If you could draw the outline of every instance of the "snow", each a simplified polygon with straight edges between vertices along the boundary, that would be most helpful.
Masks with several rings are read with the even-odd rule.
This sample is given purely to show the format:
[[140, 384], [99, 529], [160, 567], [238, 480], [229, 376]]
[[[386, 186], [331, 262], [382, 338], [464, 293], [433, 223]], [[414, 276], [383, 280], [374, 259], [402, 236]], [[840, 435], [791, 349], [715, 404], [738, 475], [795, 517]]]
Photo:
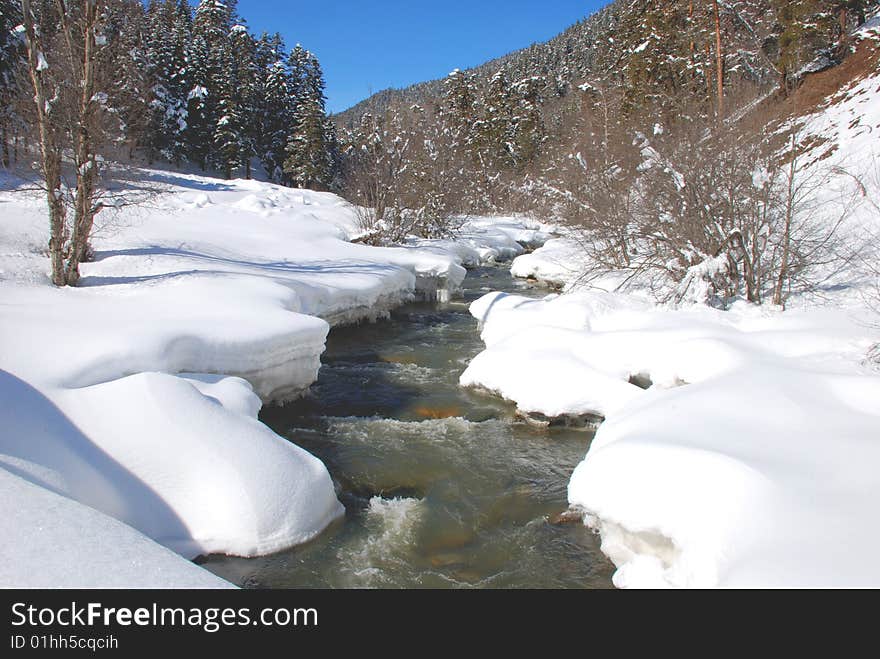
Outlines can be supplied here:
[[549, 240], [540, 248], [529, 254], [525, 254], [516, 258], [511, 265], [511, 272], [513, 276], [523, 278], [532, 278], [546, 283], [560, 286], [575, 280], [580, 275], [582, 266], [579, 261], [579, 257], [582, 252], [573, 240], [564, 238], [554, 238]]
[[[261, 424], [256, 417], [263, 402], [296, 398], [316, 379], [327, 334], [331, 325], [377, 319], [413, 297], [448, 297], [456, 292], [465, 274], [464, 267], [511, 256], [523, 250], [514, 240], [537, 245], [545, 238], [540, 225], [523, 220], [474, 218], [465, 223], [463, 241], [414, 241], [402, 247], [377, 248], [348, 242], [358, 232], [355, 210], [338, 196], [245, 180], [222, 181], [199, 175], [142, 169], [140, 181], [159, 190], [144, 206], [101, 212], [93, 239], [94, 259], [83, 265], [80, 287], [57, 289], [48, 283], [44, 200], [7, 174], [0, 182], [2, 216], [16, 221], [0, 223], [0, 474], [24, 479], [14, 490], [24, 510], [46, 507], [39, 498], [80, 511], [68, 522], [54, 521], [58, 538], [76, 534], [75, 520], [82, 520], [84, 540], [102, 537], [131, 548], [133, 564], [156, 564], [138, 579], [123, 567], [102, 579], [99, 567], [120, 562], [114, 548], [91, 559], [81, 544], [82, 573], [60, 583], [127, 585], [167, 584], [180, 574], [181, 583], [198, 584], [197, 570], [181, 559], [166, 569], [157, 543], [187, 558], [211, 552], [250, 556], [274, 552], [312, 539], [343, 513], [328, 472], [320, 461]], [[43, 516], [27, 514], [5, 520], [5, 537], [21, 538], [9, 545], [8, 583], [43, 584], [27, 575], [20, 557], [41, 528]], [[57, 557], [43, 555], [50, 576], [62, 569]]]
[[[782, 312], [739, 303], [726, 312], [695, 305], [677, 309], [652, 305], [633, 296], [593, 290], [536, 300], [493, 292], [472, 303], [471, 312], [481, 323], [486, 350], [476, 357], [461, 376], [462, 385], [488, 388], [515, 402], [521, 411], [554, 417], [590, 414], [605, 417], [583, 462], [576, 468], [569, 485], [569, 502], [586, 513], [586, 522], [602, 534], [602, 549], [618, 567], [613, 581], [619, 587], [867, 586], [880, 584], [876, 555], [880, 532], [871, 521], [880, 495], [880, 475], [874, 467], [880, 455], [880, 377], [860, 362], [880, 334], [857, 310], [810, 309]], [[636, 379], [653, 384], [646, 391], [629, 381]]]
[[0, 545], [0, 585], [12, 588], [231, 588], [230, 584], [185, 560], [173, 552], [153, 542], [124, 524], [92, 509], [27, 482], [4, 469], [0, 469], [0, 528], [5, 539], [14, 538], [15, 542], [5, 541]]
[[440, 240], [410, 239], [408, 244], [422, 248], [428, 251], [441, 253], [446, 252], [455, 254], [462, 265], [469, 267], [508, 261], [523, 254], [527, 248], [537, 248], [549, 241], [555, 228], [524, 217], [477, 217], [461, 219], [463, 226], [453, 239]]

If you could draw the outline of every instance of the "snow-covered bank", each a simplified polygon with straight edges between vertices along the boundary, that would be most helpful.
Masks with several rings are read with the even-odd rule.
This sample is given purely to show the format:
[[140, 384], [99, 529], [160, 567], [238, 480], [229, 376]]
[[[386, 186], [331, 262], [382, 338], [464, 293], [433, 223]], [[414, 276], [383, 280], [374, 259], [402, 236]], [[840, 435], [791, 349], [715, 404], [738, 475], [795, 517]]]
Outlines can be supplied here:
[[[586, 456], [569, 480], [569, 501], [602, 536], [602, 549], [618, 567], [613, 582], [619, 586], [879, 586], [877, 551], [880, 533], [873, 522], [880, 495], [880, 380], [876, 359], [880, 330], [876, 238], [880, 233], [877, 129], [880, 125], [880, 80], [874, 67], [865, 69], [811, 115], [796, 118], [805, 148], [804, 171], [823, 169], [822, 187], [813, 193], [813, 223], [834, 227], [860, 256], [820, 274], [821, 285], [788, 300], [788, 311], [738, 302], [725, 312], [682, 302], [679, 308], [658, 306], [636, 295], [619, 293], [612, 272], [602, 281], [576, 285], [585, 258], [571, 238], [561, 238], [513, 262], [513, 274], [563, 285], [569, 293], [536, 300], [492, 292], [471, 305], [471, 312], [481, 323], [485, 348], [461, 375], [461, 384], [488, 389], [516, 402], [522, 413], [559, 417], [588, 415], [605, 417]], [[838, 199], [849, 199], [844, 217], [829, 210]]]
[[[880, 340], [876, 271], [855, 260], [833, 273], [819, 291], [789, 300], [788, 311], [738, 302], [725, 312], [698, 305], [659, 306], [638, 295], [616, 292], [615, 273], [581, 287], [578, 278], [585, 257], [574, 240], [564, 237], [513, 261], [513, 273], [563, 285], [568, 293], [537, 300], [491, 292], [471, 305], [471, 312], [481, 323], [485, 348], [461, 375], [461, 384], [486, 388], [516, 402], [522, 413], [561, 417], [589, 415], [604, 417], [587, 454], [569, 480], [569, 501], [602, 536], [602, 549], [618, 567], [613, 582], [619, 586], [880, 586], [880, 568], [876, 556], [880, 533], [873, 522], [880, 495], [880, 374], [871, 358]], [[880, 126], [878, 76], [869, 72], [832, 97], [820, 112], [801, 118], [803, 136], [813, 136], [812, 162], [833, 172], [818, 197], [839, 195], [859, 181], [855, 199], [841, 231], [854, 246], [880, 233], [876, 202], [878, 193], [876, 128]], [[835, 223], [834, 216], [815, 219]]]
[[[603, 551], [618, 565], [617, 586], [739, 586], [878, 585], [880, 577], [875, 555], [880, 533], [870, 521], [880, 497], [880, 474], [872, 467], [880, 457], [880, 378], [861, 362], [880, 330], [866, 325], [858, 313], [826, 309], [781, 312], [740, 305], [724, 312], [702, 307], [675, 309], [656, 307], [627, 295], [585, 291], [538, 300], [493, 293], [474, 302], [470, 311], [481, 321], [486, 350], [475, 358], [461, 377], [461, 384], [487, 388], [515, 401], [521, 410], [550, 416], [592, 414], [605, 416], [586, 457], [570, 479], [569, 502], [587, 513], [587, 522], [602, 533]], [[646, 391], [630, 382], [653, 383]]]
[[467, 218], [455, 239], [438, 240], [410, 239], [410, 244], [435, 253], [454, 253], [465, 267], [509, 261], [524, 254], [525, 250], [539, 248], [550, 240], [553, 233], [557, 228], [526, 217], [481, 217]]
[[[269, 430], [255, 418], [263, 401], [296, 397], [315, 380], [330, 325], [374, 319], [415, 296], [449, 296], [465, 276], [461, 251], [480, 248], [480, 262], [497, 257], [515, 230], [540, 241], [540, 233], [514, 221], [475, 222], [469, 242], [376, 249], [346, 241], [357, 232], [355, 212], [336, 195], [297, 190], [251, 181], [220, 181], [206, 177], [147, 170], [143, 178], [164, 189], [149, 205], [120, 213], [98, 229], [93, 240], [94, 260], [84, 265], [81, 288], [58, 290], [47, 283], [45, 202], [37, 195], [15, 189], [21, 183], [7, 176], [0, 197], [4, 217], [0, 231], [0, 467], [31, 483], [14, 490], [24, 510], [37, 485], [43, 497], [62, 495], [130, 525], [131, 547], [150, 562], [150, 538], [188, 557], [203, 553], [264, 554], [309, 540], [343, 513], [323, 463]], [[3, 520], [3, 534], [29, 543], [41, 519], [20, 514]], [[98, 536], [108, 526], [98, 512], [82, 518]], [[40, 585], [13, 565], [16, 585]], [[76, 529], [59, 522], [58, 534], [72, 534]], [[106, 584], [122, 585], [126, 579], [108, 576]], [[94, 586], [86, 577], [63, 582]], [[130, 585], [150, 584], [149, 572]], [[28, 548], [17, 544], [9, 550], [22, 555]]]
[[545, 244], [529, 254], [524, 254], [515, 258], [511, 266], [511, 274], [516, 277], [533, 279], [551, 286], [561, 288], [577, 280], [583, 274], [583, 248], [572, 238], [561, 237], [548, 240]]
[[192, 564], [173, 552], [151, 541], [130, 527], [93, 509], [29, 483], [0, 468], [0, 515], [4, 529], [15, 529], [16, 536], [4, 535], [4, 542], [0, 546], [0, 586], [11, 588], [231, 588], [231, 584]]

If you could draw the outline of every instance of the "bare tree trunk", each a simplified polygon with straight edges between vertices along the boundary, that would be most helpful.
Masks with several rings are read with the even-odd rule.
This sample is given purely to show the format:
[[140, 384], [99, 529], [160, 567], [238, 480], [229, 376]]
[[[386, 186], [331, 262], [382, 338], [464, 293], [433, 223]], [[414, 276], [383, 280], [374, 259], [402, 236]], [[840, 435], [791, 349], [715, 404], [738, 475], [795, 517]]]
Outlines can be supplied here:
[[778, 277], [774, 291], [773, 304], [784, 307], [784, 287], [788, 279], [789, 269], [788, 264], [790, 255], [791, 232], [794, 209], [794, 188], [796, 169], [796, 143], [794, 134], [791, 136], [791, 159], [788, 176], [785, 206], [785, 220], [783, 234], [782, 257]]
[[690, 34], [689, 49], [692, 65], [695, 59], [695, 42], [693, 36], [693, 30], [694, 4], [693, 0], [690, 0], [689, 5], [688, 15], [689, 21], [689, 32]]
[[2, 140], [3, 147], [2, 156], [2, 165], [7, 168], [11, 166], [11, 157], [8, 132], [9, 133], [6, 123], [4, 122], [2, 126], [2, 131], [0, 131], [0, 140]]
[[716, 119], [719, 127], [724, 118], [724, 98], [723, 94], [724, 72], [724, 59], [722, 50], [719, 6], [717, 0], [713, 0], [715, 28], [716, 52], [717, 103], [717, 110]]
[[711, 60], [711, 46], [707, 41], [705, 47], [705, 52], [707, 60], [706, 73], [707, 97], [709, 108], [709, 112], [711, 112], [713, 101], [712, 81]]
[[837, 47], [837, 56], [841, 59], [845, 58], [849, 43], [848, 20], [849, 19], [847, 5], [842, 5], [839, 10], [838, 19], [840, 32]]
[[[89, 246], [88, 242], [94, 222], [94, 216], [101, 208], [94, 203], [97, 165], [91, 126], [94, 113], [95, 96], [95, 31], [97, 24], [97, 0], [85, 0], [83, 11], [83, 52], [81, 64], [81, 92], [76, 130], [75, 161], [77, 168], [76, 176], [75, 213], [71, 246], [66, 269], [66, 278], [68, 285], [76, 285], [80, 279], [79, 264], [86, 258]], [[68, 33], [71, 27], [65, 20], [65, 28]]]
[[56, 138], [55, 129], [50, 123], [49, 110], [50, 106], [44, 83], [44, 73], [47, 69], [40, 41], [34, 21], [30, 0], [22, 0], [23, 23], [25, 28], [29, 75], [34, 91], [37, 124], [40, 142], [40, 156], [49, 212], [50, 226], [50, 235], [49, 248], [53, 283], [58, 286], [63, 286], [67, 283], [63, 263], [63, 253], [65, 237], [65, 210], [61, 185], [61, 150]]

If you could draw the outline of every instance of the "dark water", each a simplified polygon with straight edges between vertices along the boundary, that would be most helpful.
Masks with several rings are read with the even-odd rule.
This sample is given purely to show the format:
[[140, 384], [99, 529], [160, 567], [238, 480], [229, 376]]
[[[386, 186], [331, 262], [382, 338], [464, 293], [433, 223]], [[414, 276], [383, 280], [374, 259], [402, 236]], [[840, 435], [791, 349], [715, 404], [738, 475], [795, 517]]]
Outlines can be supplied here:
[[561, 428], [538, 430], [516, 420], [512, 406], [493, 397], [459, 388], [458, 376], [482, 347], [476, 322], [467, 311], [468, 303], [488, 291], [503, 290], [533, 294], [525, 284], [513, 280], [505, 268], [484, 268], [470, 272], [464, 286], [464, 298], [445, 304], [412, 304], [395, 311], [390, 320], [331, 331], [319, 378], [308, 397], [283, 407], [264, 408], [260, 418], [274, 430], [324, 460], [336, 483], [347, 516], [311, 543], [274, 555], [252, 559], [212, 556], [203, 565], [217, 574], [244, 587], [512, 587], [555, 588], [610, 587], [611, 565], [599, 551], [598, 538], [580, 524], [551, 524], [549, 518], [567, 508], [566, 488], [569, 476], [588, 448], [591, 433]]

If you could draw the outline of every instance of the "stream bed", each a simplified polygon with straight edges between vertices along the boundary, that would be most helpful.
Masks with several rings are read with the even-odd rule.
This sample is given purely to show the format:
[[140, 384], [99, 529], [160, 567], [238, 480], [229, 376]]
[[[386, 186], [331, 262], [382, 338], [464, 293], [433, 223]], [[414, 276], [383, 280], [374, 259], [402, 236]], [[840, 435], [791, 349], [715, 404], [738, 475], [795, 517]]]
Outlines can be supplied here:
[[580, 523], [554, 524], [549, 520], [567, 508], [566, 488], [571, 473], [586, 452], [593, 433], [563, 428], [538, 429], [516, 419], [514, 406], [493, 396], [460, 388], [457, 377], [483, 346], [476, 321], [468, 312], [468, 304], [488, 291], [501, 290], [539, 297], [547, 292], [512, 278], [506, 268], [487, 267], [470, 270], [463, 286], [463, 296], [446, 303], [414, 303], [397, 309], [388, 320], [331, 330], [319, 377], [308, 396], [284, 406], [264, 407], [259, 418], [274, 430], [323, 460], [337, 484], [338, 496], [346, 508], [346, 516], [308, 544], [268, 556], [249, 559], [214, 555], [199, 561], [205, 568], [245, 588], [351, 588], [372, 587], [609, 588], [614, 567], [599, 551], [599, 538]]

